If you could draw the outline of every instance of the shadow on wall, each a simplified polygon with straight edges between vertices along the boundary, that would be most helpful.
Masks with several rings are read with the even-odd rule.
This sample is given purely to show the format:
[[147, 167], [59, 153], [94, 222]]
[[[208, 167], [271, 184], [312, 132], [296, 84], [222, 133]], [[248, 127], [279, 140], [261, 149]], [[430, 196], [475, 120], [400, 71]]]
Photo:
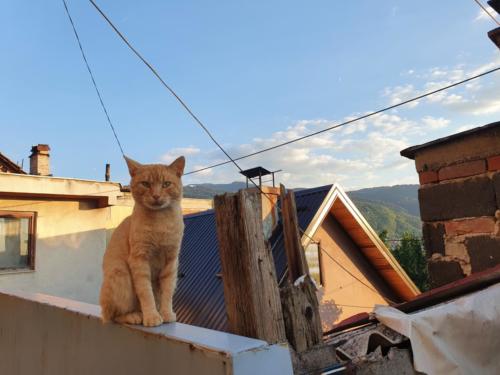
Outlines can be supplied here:
[[97, 304], [102, 277], [102, 259], [108, 242], [113, 230], [104, 228], [94, 230], [36, 239], [35, 270], [31, 271], [18, 272], [0, 273], [0, 288], [8, 290], [47, 294], [94, 304]]
[[324, 332], [330, 330], [333, 326], [339, 319], [343, 312], [342, 308], [336, 305], [334, 299], [324, 299], [325, 290], [321, 288], [318, 292], [319, 309], [322, 323], [322, 328]]

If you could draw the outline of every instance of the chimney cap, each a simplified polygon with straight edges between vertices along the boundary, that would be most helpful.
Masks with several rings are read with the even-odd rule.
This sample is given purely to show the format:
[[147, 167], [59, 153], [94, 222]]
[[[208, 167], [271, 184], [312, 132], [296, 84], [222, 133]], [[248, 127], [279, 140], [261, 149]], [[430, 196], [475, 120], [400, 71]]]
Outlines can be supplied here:
[[50, 148], [48, 144], [40, 144], [32, 146], [31, 151], [33, 153], [35, 153], [41, 151], [50, 151]]
[[241, 174], [248, 178], [253, 178], [261, 176], [261, 177], [267, 175], [271, 174], [272, 172], [260, 166], [258, 167], [256, 167], [242, 171], [239, 173]]

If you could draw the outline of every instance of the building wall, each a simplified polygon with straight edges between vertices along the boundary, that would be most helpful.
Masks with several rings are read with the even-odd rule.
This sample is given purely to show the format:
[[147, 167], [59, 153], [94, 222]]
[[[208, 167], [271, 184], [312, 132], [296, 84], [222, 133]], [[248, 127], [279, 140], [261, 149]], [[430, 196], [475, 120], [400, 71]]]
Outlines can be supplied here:
[[[0, 288], [18, 291], [48, 294], [95, 304], [97, 303], [102, 279], [101, 265], [104, 252], [114, 230], [132, 211], [134, 202], [130, 194], [126, 193], [123, 197], [119, 197], [116, 205], [97, 209], [96, 201], [89, 200], [63, 200], [43, 199], [37, 200], [0, 198], [0, 210], [37, 212], [35, 271], [0, 271]], [[189, 199], [183, 202], [183, 210], [189, 213], [206, 210], [210, 201], [204, 200]]]
[[494, 266], [500, 263], [500, 127], [477, 133], [471, 134], [465, 138], [440, 144], [428, 149], [424, 149], [415, 155], [415, 161], [421, 184], [419, 191], [420, 210], [423, 223], [424, 246], [427, 254], [431, 286], [437, 287]]
[[103, 208], [95, 208], [96, 204], [92, 201], [62, 200], [57, 201], [45, 200], [18, 200], [1, 198], [0, 203], [0, 209], [4, 210], [37, 212], [35, 267], [35, 271], [17, 272], [0, 272], [0, 288], [28, 292], [37, 292], [54, 295], [90, 303], [97, 303], [101, 279], [101, 265], [104, 252], [112, 230], [131, 212], [131, 206], [114, 206]]
[[332, 216], [328, 216], [315, 234], [314, 239], [320, 242], [322, 248], [332, 257], [359, 279], [378, 292], [371, 290], [350, 275], [324, 253], [320, 255], [323, 284], [318, 293], [318, 297], [320, 304], [320, 312], [324, 330], [330, 329], [332, 325], [357, 313], [372, 311], [374, 304], [387, 304], [381, 293], [388, 295], [392, 293], [387, 285], [373, 269], [363, 257], [360, 250]]
[[[87, 200], [37, 200], [0, 198], [0, 210], [37, 212], [35, 271], [0, 271], [0, 288], [33, 293], [37, 292], [97, 304], [102, 277], [101, 267], [103, 255], [113, 231], [125, 218], [131, 214], [133, 207], [133, 199], [129, 193], [118, 199], [117, 205], [98, 209], [95, 201]], [[205, 209], [207, 202], [190, 199], [187, 206], [190, 213]]]

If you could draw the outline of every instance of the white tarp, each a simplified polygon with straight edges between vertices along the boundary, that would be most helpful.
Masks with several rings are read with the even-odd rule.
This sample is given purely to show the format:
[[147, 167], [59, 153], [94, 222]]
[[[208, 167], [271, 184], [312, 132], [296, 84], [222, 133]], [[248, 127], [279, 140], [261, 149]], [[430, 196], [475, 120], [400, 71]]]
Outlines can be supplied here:
[[394, 308], [386, 306], [376, 306], [374, 312], [377, 319], [382, 323], [410, 339], [413, 353], [415, 370], [431, 375], [438, 374], [476, 374], [480, 375], [495, 374], [500, 374], [500, 283], [488, 288], [445, 303], [440, 304], [412, 314], [406, 314]]

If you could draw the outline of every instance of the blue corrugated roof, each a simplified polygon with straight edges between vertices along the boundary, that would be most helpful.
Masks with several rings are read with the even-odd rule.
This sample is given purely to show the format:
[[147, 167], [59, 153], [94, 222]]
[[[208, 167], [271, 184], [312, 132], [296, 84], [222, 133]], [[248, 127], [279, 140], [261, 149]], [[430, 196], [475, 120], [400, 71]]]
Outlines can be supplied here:
[[[179, 322], [202, 327], [224, 331], [228, 330], [224, 299], [223, 284], [220, 275], [221, 269], [214, 211], [210, 210], [202, 213], [184, 216], [185, 230], [179, 258], [179, 277], [177, 289], [174, 298], [174, 308]], [[308, 226], [331, 188], [331, 185], [316, 188], [300, 190], [295, 193], [299, 226], [304, 229]], [[282, 278], [286, 271], [286, 257], [281, 226], [278, 226], [270, 239], [278, 280]]]

